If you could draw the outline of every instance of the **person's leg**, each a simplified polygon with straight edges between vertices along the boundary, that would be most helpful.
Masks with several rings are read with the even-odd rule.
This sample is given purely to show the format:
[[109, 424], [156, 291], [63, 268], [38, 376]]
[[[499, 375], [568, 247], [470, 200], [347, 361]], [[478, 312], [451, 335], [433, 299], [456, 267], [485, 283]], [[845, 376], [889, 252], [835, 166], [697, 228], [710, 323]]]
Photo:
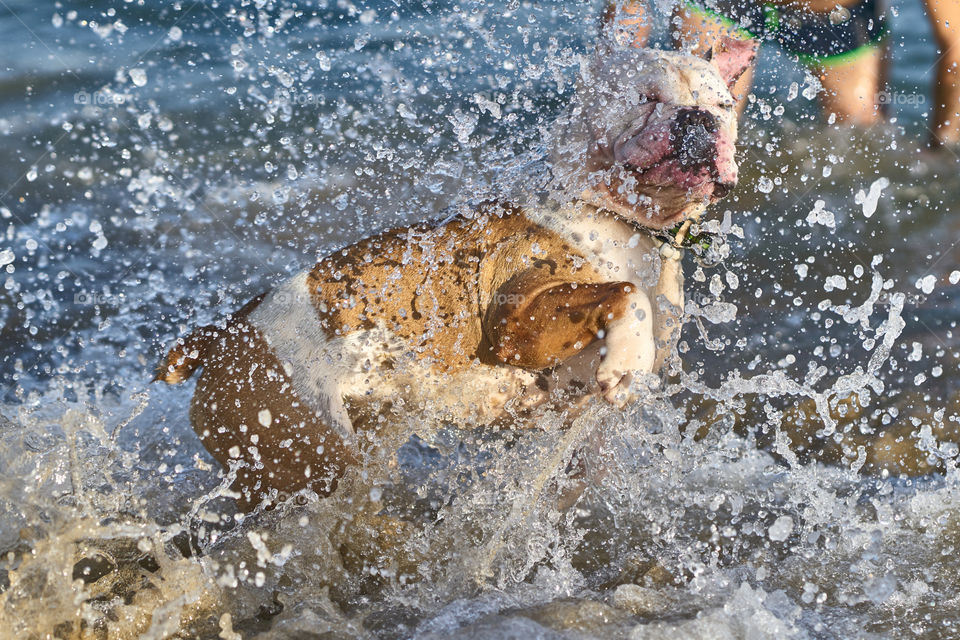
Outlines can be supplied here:
[[935, 79], [933, 85], [933, 106], [931, 143], [935, 146], [946, 143], [953, 144], [960, 142], [960, 3], [955, 0], [924, 0], [938, 50]]
[[[700, 6], [697, 2], [681, 2], [675, 13], [673, 24], [679, 23], [679, 27], [673, 32], [674, 47], [704, 54], [724, 35], [744, 39], [753, 39], [752, 34], [740, 28], [732, 20]], [[614, 38], [640, 47], [645, 46], [651, 29], [650, 18], [643, 0], [614, 0], [608, 4], [603, 16], [603, 29], [612, 32]], [[751, 88], [754, 69], [753, 65], [738, 78], [731, 92], [738, 101], [738, 113], [742, 113], [746, 103], [745, 98]]]
[[[731, 20], [690, 3], [682, 3], [675, 13], [673, 23], [677, 28], [673, 33], [675, 46], [679, 49], [688, 50], [702, 55], [711, 50], [714, 44], [724, 36], [748, 40], [753, 39], [751, 34], [740, 28]], [[745, 99], [751, 88], [755, 65], [751, 65], [738, 79], [731, 90], [733, 97], [738, 100], [738, 113], [742, 113], [746, 103]]]
[[813, 0], [798, 0], [775, 11], [773, 18], [777, 24], [776, 37], [787, 51], [797, 56], [820, 80], [823, 86], [820, 98], [825, 115], [833, 114], [838, 120], [861, 125], [869, 125], [883, 119], [881, 92], [885, 88], [886, 52], [886, 19], [882, 0], [850, 0], [846, 2], [827, 4]]
[[820, 103], [826, 115], [835, 114], [838, 121], [844, 121], [859, 125], [871, 125], [883, 119], [880, 95], [884, 87], [885, 47], [879, 44], [862, 48], [850, 57], [811, 65], [811, 70], [818, 75], [823, 86], [823, 90], [820, 95]]
[[612, 0], [607, 6], [602, 17], [603, 31], [612, 31], [613, 37], [617, 40], [622, 40], [624, 44], [628, 42], [638, 47], [645, 47], [651, 29], [650, 18], [644, 0]]

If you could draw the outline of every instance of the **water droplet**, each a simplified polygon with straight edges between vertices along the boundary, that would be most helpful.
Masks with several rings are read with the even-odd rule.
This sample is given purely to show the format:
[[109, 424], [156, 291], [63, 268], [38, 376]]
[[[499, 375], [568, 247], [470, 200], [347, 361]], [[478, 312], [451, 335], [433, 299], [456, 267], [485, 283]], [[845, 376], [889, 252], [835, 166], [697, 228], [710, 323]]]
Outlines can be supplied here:
[[918, 280], [915, 284], [916, 288], [921, 290], [925, 294], [929, 294], [933, 292], [937, 282], [936, 276], [929, 274]]
[[131, 80], [136, 86], [140, 87], [144, 86], [147, 82], [147, 74], [143, 69], [137, 68], [129, 70], [129, 75]]
[[417, 120], [417, 115], [412, 111], [404, 104], [400, 103], [397, 108], [397, 112], [402, 118], [410, 120]]
[[265, 427], [269, 427], [272, 423], [272, 415], [269, 409], [263, 409], [258, 412], [258, 421], [261, 425]]
[[768, 530], [768, 537], [773, 541], [784, 541], [789, 537], [793, 530], [794, 524], [791, 517], [786, 515], [780, 517], [772, 524]]
[[810, 211], [806, 218], [806, 222], [811, 226], [818, 224], [832, 229], [836, 226], [834, 213], [825, 209], [825, 200], [816, 200], [814, 209]]
[[863, 215], [868, 218], [875, 214], [882, 191], [890, 185], [889, 179], [882, 177], [872, 183], [868, 193], [861, 189], [855, 196], [855, 203], [862, 205]]
[[824, 290], [828, 292], [835, 290], [845, 290], [847, 286], [846, 278], [839, 275], [831, 275], [826, 278], [824, 286]]

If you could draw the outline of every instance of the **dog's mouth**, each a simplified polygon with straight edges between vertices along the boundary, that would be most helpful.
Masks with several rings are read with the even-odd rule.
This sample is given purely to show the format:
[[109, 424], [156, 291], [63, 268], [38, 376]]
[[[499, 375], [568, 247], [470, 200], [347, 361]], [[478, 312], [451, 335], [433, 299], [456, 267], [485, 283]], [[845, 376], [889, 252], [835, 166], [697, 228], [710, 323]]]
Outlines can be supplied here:
[[609, 172], [594, 190], [596, 204], [610, 211], [644, 226], [661, 230], [670, 228], [681, 222], [694, 211], [702, 211], [705, 206], [726, 196], [737, 183], [720, 182], [708, 168], [687, 169], [682, 167], [680, 159], [671, 153], [645, 169], [622, 163]]
[[722, 182], [716, 169], [712, 167], [693, 167], [685, 166], [683, 158], [675, 153], [664, 157], [648, 167], [637, 167], [628, 163], [620, 163], [614, 173], [630, 176], [637, 184], [639, 188], [652, 187], [659, 190], [669, 188], [684, 190], [691, 194], [719, 199], [725, 196], [736, 186], [735, 182]]

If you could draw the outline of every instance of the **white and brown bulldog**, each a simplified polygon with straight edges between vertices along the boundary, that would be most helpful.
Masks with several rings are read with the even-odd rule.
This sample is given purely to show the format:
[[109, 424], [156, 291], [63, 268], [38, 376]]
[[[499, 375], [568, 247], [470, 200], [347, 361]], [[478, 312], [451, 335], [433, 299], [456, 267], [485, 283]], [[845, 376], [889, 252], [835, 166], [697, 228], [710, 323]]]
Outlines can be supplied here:
[[271, 495], [309, 487], [323, 495], [331, 493], [347, 467], [360, 461], [367, 434], [389, 441], [394, 416], [416, 412], [465, 424], [492, 424], [499, 419], [522, 420], [535, 406], [562, 406], [597, 393], [617, 404], [627, 400], [631, 379], [657, 372], [678, 330], [683, 299], [679, 252], [646, 231], [670, 229], [729, 191], [738, 179], [734, 153], [737, 125], [730, 85], [752, 60], [754, 48], [738, 41], [723, 41], [708, 60], [681, 53], [637, 49], [599, 54], [583, 72], [576, 98], [552, 136], [552, 173], [568, 196], [534, 206], [492, 202], [444, 222], [388, 231], [339, 250], [244, 306], [222, 324], [200, 327], [174, 347], [159, 368], [157, 379], [177, 384], [202, 366], [191, 407], [191, 420], [204, 445], [222, 464], [239, 466], [234, 488], [242, 494], [241, 508], [250, 508]]

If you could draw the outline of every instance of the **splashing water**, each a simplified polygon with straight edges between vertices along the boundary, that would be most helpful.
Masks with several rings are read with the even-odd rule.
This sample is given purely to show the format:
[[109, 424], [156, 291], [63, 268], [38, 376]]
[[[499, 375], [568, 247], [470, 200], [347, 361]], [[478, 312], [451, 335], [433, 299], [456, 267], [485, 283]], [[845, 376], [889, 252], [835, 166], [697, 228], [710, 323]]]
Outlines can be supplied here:
[[[922, 111], [905, 104], [896, 124], [865, 132], [820, 124], [814, 104], [818, 83], [776, 52], [766, 52], [742, 126], [740, 187], [712, 212], [714, 229], [725, 236], [706, 263], [687, 258], [687, 304], [679, 357], [665, 384], [622, 411], [595, 402], [569, 427], [563, 415], [545, 415], [535, 429], [489, 431], [450, 423], [428, 431], [411, 415], [393, 462], [353, 469], [329, 499], [304, 492], [272, 510], [240, 514], [230, 496], [231, 473], [210, 458], [189, 426], [186, 389], [147, 384], [160, 351], [188, 328], [214, 320], [335, 248], [392, 225], [443, 217], [451, 204], [534, 183], [539, 139], [569, 98], [582, 55], [593, 45], [596, 8], [566, 3], [325, 3], [258, 2], [156, 6], [94, 2], [80, 8], [14, 3], [0, 10], [0, 25], [29, 25], [31, 41], [7, 40], [0, 126], [7, 161], [0, 164], [3, 380], [0, 432], [0, 626], [10, 637], [100, 638], [499, 637], [919, 637], [957, 636], [958, 424], [960, 417], [956, 227], [952, 209], [960, 183], [953, 160], [919, 153]], [[902, 2], [895, 22], [895, 89], [909, 93], [933, 60], [916, 3]], [[571, 507], [558, 509], [570, 465], [603, 469]]]

